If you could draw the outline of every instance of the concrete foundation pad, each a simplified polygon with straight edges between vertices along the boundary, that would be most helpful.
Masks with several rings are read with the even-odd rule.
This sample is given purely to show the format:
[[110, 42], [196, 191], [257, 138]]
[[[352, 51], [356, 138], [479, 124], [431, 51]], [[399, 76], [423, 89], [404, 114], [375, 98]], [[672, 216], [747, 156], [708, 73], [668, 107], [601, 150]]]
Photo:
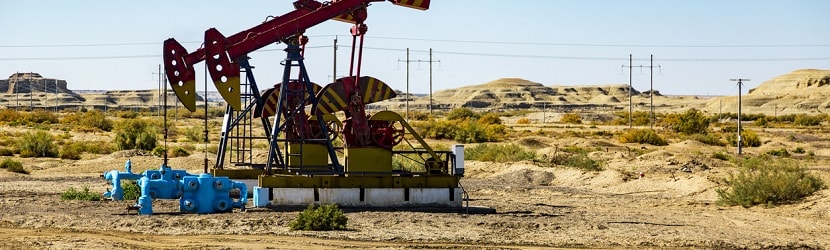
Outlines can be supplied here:
[[[254, 207], [265, 207], [269, 205], [278, 206], [306, 206], [310, 204], [329, 204], [334, 203], [344, 207], [444, 207], [461, 208], [463, 197], [461, 188], [332, 188], [269, 188], [254, 187], [253, 192]], [[269, 191], [271, 196], [269, 199]]]

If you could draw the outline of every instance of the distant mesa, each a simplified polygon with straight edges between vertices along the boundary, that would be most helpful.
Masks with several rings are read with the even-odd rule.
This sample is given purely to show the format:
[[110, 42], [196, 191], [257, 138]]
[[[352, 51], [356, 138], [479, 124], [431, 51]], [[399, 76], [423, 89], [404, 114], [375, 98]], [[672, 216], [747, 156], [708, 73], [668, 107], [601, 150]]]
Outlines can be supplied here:
[[[762, 113], [771, 115], [790, 114], [813, 114], [830, 112], [830, 70], [808, 69], [799, 69], [763, 82], [758, 87], [749, 90], [748, 94], [743, 95], [741, 99], [743, 112], [750, 113]], [[704, 108], [716, 112], [720, 110], [728, 110], [734, 114], [737, 109], [737, 96], [725, 96], [711, 99]]]
[[[0, 80], [0, 107], [13, 108], [19, 107], [23, 108], [68, 109], [83, 108], [104, 110], [113, 108], [120, 109], [127, 109], [136, 108], [156, 110], [164, 99], [158, 89], [152, 90], [119, 90], [97, 91], [80, 91], [84, 94], [79, 94], [68, 89], [68, 85], [66, 80], [47, 78], [38, 73], [32, 72], [28, 73], [14, 73], [7, 79]], [[174, 107], [177, 99], [171, 89], [167, 94], [168, 106]], [[204, 99], [197, 94], [196, 100], [200, 102]]]

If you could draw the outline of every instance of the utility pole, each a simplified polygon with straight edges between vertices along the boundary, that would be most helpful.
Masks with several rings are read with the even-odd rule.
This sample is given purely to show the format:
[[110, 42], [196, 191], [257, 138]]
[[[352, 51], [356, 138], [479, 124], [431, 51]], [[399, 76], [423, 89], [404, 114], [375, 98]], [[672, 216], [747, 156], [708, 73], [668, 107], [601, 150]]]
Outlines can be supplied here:
[[[641, 72], [643, 68], [649, 68], [650, 74], [650, 87], [649, 94], [650, 104], [649, 121], [650, 127], [652, 130], [656, 119], [655, 112], [654, 114], [653, 94], [654, 90], [653, 85], [653, 68], [656, 67], [661, 70], [661, 65], [654, 65], [653, 60], [653, 55], [650, 55], [650, 65], [648, 66], [638, 65], [640, 66], [634, 66], [633, 63], [632, 55], [630, 54], [628, 67], [629, 71], [629, 128], [633, 127], [632, 126], [633, 116], [632, 94], [633, 88], [632, 84], [633, 80], [633, 68], [640, 68]], [[626, 65], [622, 65], [623, 68], [626, 68]]]
[[336, 70], [337, 68], [337, 37], [336, 35], [333, 41], [333, 68], [332, 79], [333, 77], [332, 83], [336, 82], [337, 78]]
[[632, 106], [633, 108], [632, 101], [632, 83], [633, 79], [632, 72], [632, 67], [633, 59], [632, 54], [629, 54], [629, 86], [628, 90], [629, 110], [629, 121], [628, 125], [630, 130], [632, 127]]
[[433, 99], [432, 95], [433, 91], [433, 62], [437, 62], [440, 64], [441, 60], [433, 60], [432, 48], [429, 49], [429, 60], [411, 60], [410, 57], [409, 48], [407, 48], [407, 55], [406, 60], [398, 60], [398, 62], [406, 62], [406, 72], [407, 77], [406, 96], [406, 115], [408, 121], [409, 113], [409, 107], [408, 105], [410, 96], [409, 85], [409, 74], [410, 76], [409, 70], [409, 66], [410, 62], [424, 63], [423, 62], [429, 63], [429, 110], [431, 114], [433, 110]]
[[752, 79], [747, 79], [740, 78], [736, 79], [730, 79], [730, 81], [737, 81], [738, 91], [738, 109], [737, 130], [737, 154], [740, 155], [742, 154], [742, 140], [741, 131], [742, 133], [741, 122], [741, 88], [744, 80], [745, 81], [749, 81]]
[[653, 84], [653, 66], [654, 68], [653, 59], [653, 54], [651, 54], [650, 57], [650, 67], [649, 65], [650, 73], [650, 89], [649, 93], [650, 101], [650, 129], [654, 130], [653, 129], [653, 125], [655, 121], [654, 109], [653, 100], [653, 91], [654, 93]]

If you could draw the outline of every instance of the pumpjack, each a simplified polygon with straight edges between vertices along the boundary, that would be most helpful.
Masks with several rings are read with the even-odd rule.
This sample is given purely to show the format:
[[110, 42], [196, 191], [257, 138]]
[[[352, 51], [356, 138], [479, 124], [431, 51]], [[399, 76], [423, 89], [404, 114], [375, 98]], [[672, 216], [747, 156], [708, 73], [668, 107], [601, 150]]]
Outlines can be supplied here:
[[[286, 205], [307, 205], [313, 203], [336, 203], [343, 206], [392, 207], [407, 206], [437, 206], [460, 207], [464, 193], [459, 181], [464, 172], [463, 145], [454, 145], [447, 151], [433, 150], [400, 115], [391, 111], [368, 112], [365, 105], [397, 97], [389, 85], [374, 77], [361, 75], [362, 54], [368, 8], [371, 3], [384, 0], [336, 0], [322, 3], [314, 0], [293, 1], [294, 10], [243, 31], [227, 37], [214, 28], [206, 30], [204, 45], [191, 53], [172, 37], [164, 42], [164, 67], [169, 84], [184, 107], [191, 111], [196, 109], [195, 64], [204, 61], [214, 85], [227, 104], [220, 136], [216, 161], [209, 171], [213, 175], [244, 181], [253, 187], [254, 205], [258, 207]], [[324, 86], [318, 85], [310, 80], [304, 61], [304, 49], [309, 40], [304, 34], [306, 29], [331, 19], [350, 23], [352, 40], [349, 75]], [[274, 43], [286, 45], [282, 81], [260, 93], [247, 54]], [[422, 10], [429, 9], [430, 0], [389, 0], [392, 4]], [[267, 159], [255, 157], [254, 146], [267, 142]]]

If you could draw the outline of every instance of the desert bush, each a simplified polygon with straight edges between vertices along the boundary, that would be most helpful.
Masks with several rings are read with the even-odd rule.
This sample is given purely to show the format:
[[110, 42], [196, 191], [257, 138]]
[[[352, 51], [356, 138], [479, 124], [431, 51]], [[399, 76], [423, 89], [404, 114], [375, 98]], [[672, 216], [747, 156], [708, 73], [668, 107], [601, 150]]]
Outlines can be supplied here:
[[480, 116], [476, 121], [480, 124], [491, 125], [495, 125], [502, 124], [502, 122], [500, 118], [497, 114], [488, 112]]
[[760, 117], [760, 118], [754, 121], [753, 123], [755, 126], [762, 127], [766, 127], [768, 124], [768, 120], [764, 117]]
[[115, 113], [115, 115], [118, 117], [126, 119], [134, 119], [138, 117], [139, 117], [139, 113], [131, 110], [120, 110]]
[[78, 160], [81, 159], [81, 155], [84, 151], [84, 145], [80, 143], [74, 142], [67, 144], [62, 147], [59, 153], [59, 157], [62, 159]]
[[710, 121], [702, 112], [696, 109], [692, 108], [681, 114], [670, 114], [663, 118], [660, 122], [663, 126], [672, 129], [673, 131], [689, 135], [694, 134], [706, 134]]
[[468, 108], [461, 107], [463, 108], [457, 108], [453, 109], [447, 114], [446, 119], [449, 120], [457, 120], [470, 119], [474, 119], [478, 117], [473, 111]]
[[191, 142], [208, 142], [204, 136], [204, 130], [205, 130], [204, 126], [199, 126], [191, 127], [185, 130], [184, 134], [186, 139]]
[[128, 119], [118, 124], [114, 141], [119, 150], [134, 149], [151, 150], [156, 147], [157, 141], [156, 129], [145, 121], [137, 119]]
[[712, 158], [718, 159], [721, 160], [728, 161], [731, 159], [729, 155], [727, 153], [719, 151], [720, 152], [715, 152], [712, 154]]
[[799, 154], [803, 154], [807, 152], [804, 150], [805, 149], [801, 147], [797, 147], [793, 152]]
[[530, 119], [526, 117], [522, 117], [522, 118], [517, 119], [516, 124], [529, 124], [531, 123]]
[[29, 172], [23, 168], [22, 162], [16, 161], [10, 158], [7, 158], [0, 162], [0, 167], [1, 169], [5, 169], [10, 172], [20, 173], [25, 174], [29, 174]]
[[0, 156], [13, 156], [14, 154], [15, 153], [11, 150], [7, 148], [0, 148]]
[[97, 129], [103, 131], [111, 131], [113, 128], [113, 124], [111, 120], [107, 118], [103, 112], [95, 110], [81, 113], [73, 113], [66, 116], [61, 120], [61, 123], [69, 125], [77, 130], [81, 130], [85, 131], [91, 129]]
[[560, 122], [564, 123], [573, 124], [581, 124], [582, 122], [581, 117], [579, 114], [573, 113], [565, 113], [560, 120]]
[[725, 142], [721, 140], [720, 136], [719, 136], [712, 134], [694, 134], [687, 137], [690, 139], [695, 140], [708, 145], [719, 146], [726, 146]]
[[585, 150], [579, 150], [574, 153], [559, 153], [556, 154], [551, 157], [550, 162], [554, 164], [589, 171], [601, 171], [602, 168], [599, 162], [590, 158]]
[[487, 161], [492, 162], [515, 162], [527, 160], [534, 161], [538, 161], [536, 153], [533, 151], [527, 150], [519, 146], [512, 144], [480, 144], [465, 149], [465, 160]]
[[59, 122], [58, 118], [55, 113], [43, 110], [35, 110], [31, 112], [24, 113], [24, 117], [23, 117], [27, 124], [31, 125], [36, 124], [55, 124]]
[[164, 147], [160, 146], [155, 146], [151, 151], [152, 154], [158, 157], [162, 157], [167, 151], [168, 150]]
[[[761, 142], [760, 138], [757, 133], [751, 130], [742, 129], [741, 135], [742, 139], [741, 143], [743, 147], [756, 147], [761, 146]], [[729, 145], [737, 145], [737, 137], [734, 133], [730, 133], [727, 137], [727, 141]]]
[[737, 174], [732, 174], [725, 180], [727, 188], [716, 190], [719, 197], [719, 203], [732, 206], [737, 205], [748, 207], [761, 204], [770, 205], [784, 204], [799, 200], [825, 187], [823, 181], [818, 177], [810, 173], [803, 167], [798, 165], [795, 161], [783, 159], [776, 160], [765, 157], [757, 157], [757, 159], [745, 160], [743, 166]]
[[82, 191], [79, 191], [72, 187], [71, 187], [61, 194], [61, 200], [78, 200], [93, 201], [97, 201], [101, 200], [101, 195], [97, 193], [90, 191], [88, 187], [84, 186]]
[[793, 123], [798, 126], [816, 126], [820, 125], [823, 118], [823, 117], [819, 116], [815, 116], [799, 114], [799, 116], [798, 114], [793, 122]]
[[[649, 125], [650, 121], [650, 113], [643, 111], [635, 111], [631, 113], [631, 122], [633, 126], [644, 126]], [[628, 125], [629, 121], [629, 112], [626, 111], [614, 112], [615, 118], [611, 122], [612, 125]]]
[[419, 130], [419, 134], [427, 138], [438, 139], [451, 139], [463, 143], [468, 143], [489, 142], [500, 141], [506, 133], [506, 126], [499, 124], [482, 124], [467, 119], [463, 120], [443, 120], [420, 122], [413, 122], [413, 125]]
[[652, 129], [631, 129], [624, 133], [619, 136], [619, 141], [623, 143], [642, 143], [649, 144], [657, 146], [664, 146], [669, 144]]
[[122, 181], [123, 197], [124, 200], [134, 200], [138, 199], [141, 195], [140, 188], [136, 181], [132, 180], [128, 181]]
[[289, 227], [293, 230], [329, 231], [332, 230], [345, 230], [347, 225], [348, 219], [340, 208], [339, 208], [334, 204], [323, 204], [316, 208], [311, 203], [305, 210], [301, 212], [295, 220], [289, 223]]
[[190, 155], [190, 152], [187, 150], [181, 147], [175, 147], [169, 152], [169, 156], [172, 157], [185, 157]]
[[17, 141], [17, 147], [19, 148], [21, 157], [54, 157], [58, 155], [58, 151], [56, 146], [53, 141], [52, 135], [45, 131], [38, 131], [25, 134]]
[[433, 118], [432, 114], [430, 112], [426, 111], [410, 111], [409, 115], [410, 119], [418, 121], [426, 121]]
[[773, 150], [767, 151], [766, 154], [769, 155], [781, 157], [790, 157], [791, 155], [787, 150], [782, 148], [783, 149]]
[[591, 135], [601, 137], [609, 137], [613, 136], [613, 133], [605, 130], [600, 130], [598, 131], [593, 131], [592, 130]]
[[16, 111], [13, 109], [3, 109], [1, 110], [0, 111], [0, 121], [7, 123], [16, 123], [21, 120], [21, 113]]

